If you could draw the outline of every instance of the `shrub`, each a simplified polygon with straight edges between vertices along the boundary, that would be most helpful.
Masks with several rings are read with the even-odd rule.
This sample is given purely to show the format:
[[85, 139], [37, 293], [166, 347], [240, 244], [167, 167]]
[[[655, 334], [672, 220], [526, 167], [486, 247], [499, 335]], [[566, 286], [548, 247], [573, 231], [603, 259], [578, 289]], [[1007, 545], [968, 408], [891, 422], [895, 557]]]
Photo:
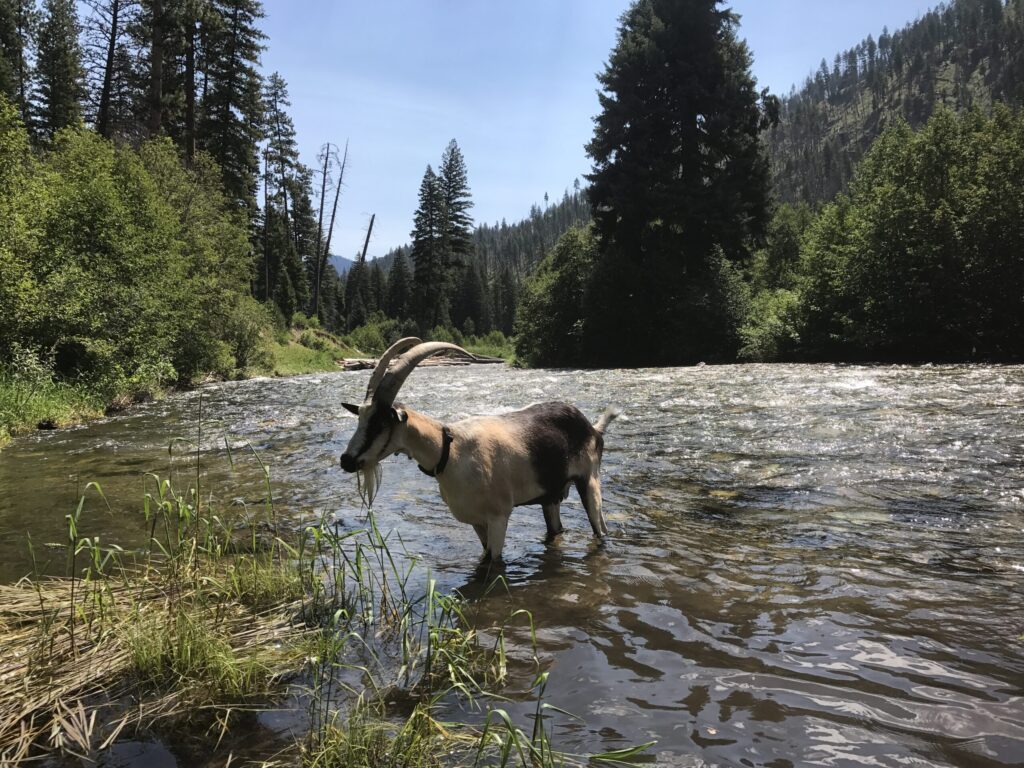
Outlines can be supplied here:
[[309, 329], [316, 329], [320, 327], [320, 322], [318, 317], [307, 317], [303, 312], [297, 312], [293, 314], [291, 322], [292, 327], [300, 330]]
[[797, 292], [784, 289], [760, 292], [752, 300], [752, 308], [747, 321], [740, 329], [741, 345], [738, 356], [743, 360], [763, 362], [780, 360], [792, 356], [799, 344], [799, 317], [800, 297]]

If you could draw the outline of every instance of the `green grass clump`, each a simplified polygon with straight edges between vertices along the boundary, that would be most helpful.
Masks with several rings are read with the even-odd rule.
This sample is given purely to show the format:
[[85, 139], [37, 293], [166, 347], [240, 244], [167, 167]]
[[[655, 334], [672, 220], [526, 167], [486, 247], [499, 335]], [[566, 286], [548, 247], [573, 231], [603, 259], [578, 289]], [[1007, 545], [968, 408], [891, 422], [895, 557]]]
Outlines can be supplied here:
[[500, 331], [495, 330], [483, 336], [470, 336], [465, 339], [464, 347], [469, 351], [479, 355], [503, 358], [510, 362], [515, 356], [514, 341], [506, 336]]
[[250, 649], [238, 650], [222, 629], [203, 620], [203, 613], [181, 606], [171, 614], [141, 617], [130, 629], [127, 636], [133, 670], [145, 687], [157, 690], [183, 690], [213, 700], [238, 700], [266, 691], [273, 677], [272, 668]]
[[100, 416], [104, 411], [104, 404], [101, 398], [85, 386], [78, 386], [46, 380], [26, 380], [0, 370], [0, 445], [13, 436], [26, 433], [42, 426], [53, 428], [65, 426], [86, 418]]
[[358, 352], [332, 334], [319, 329], [310, 327], [303, 330], [293, 330], [283, 340], [275, 340], [271, 345], [271, 355], [270, 372], [277, 377], [338, 370], [338, 361], [344, 358], [360, 356]]
[[334, 370], [338, 370], [337, 361], [338, 357], [330, 350], [314, 350], [298, 344], [288, 344], [286, 345], [275, 345], [272, 349], [272, 373], [277, 376], [287, 376]]
[[454, 735], [433, 719], [429, 705], [423, 704], [416, 706], [404, 722], [389, 719], [383, 706], [378, 702], [359, 700], [349, 711], [345, 720], [334, 723], [324, 730], [323, 736], [315, 745], [304, 752], [302, 761], [305, 768], [439, 768], [447, 763], [443, 758], [450, 754]]

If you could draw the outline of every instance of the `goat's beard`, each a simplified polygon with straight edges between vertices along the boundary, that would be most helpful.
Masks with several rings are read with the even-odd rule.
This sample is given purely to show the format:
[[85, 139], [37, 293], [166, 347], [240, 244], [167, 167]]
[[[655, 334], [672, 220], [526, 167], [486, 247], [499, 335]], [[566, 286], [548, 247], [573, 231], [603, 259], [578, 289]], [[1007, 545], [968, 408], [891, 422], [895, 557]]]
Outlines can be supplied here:
[[357, 473], [357, 484], [359, 493], [366, 507], [370, 508], [381, 484], [382, 474], [382, 466], [378, 463], [366, 466]]

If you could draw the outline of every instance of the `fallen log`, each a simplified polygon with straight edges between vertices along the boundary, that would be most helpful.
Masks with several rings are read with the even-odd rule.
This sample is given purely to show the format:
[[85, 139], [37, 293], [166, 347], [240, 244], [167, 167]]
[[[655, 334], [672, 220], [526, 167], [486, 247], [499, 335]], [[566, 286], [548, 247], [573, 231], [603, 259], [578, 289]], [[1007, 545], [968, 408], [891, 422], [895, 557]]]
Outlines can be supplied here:
[[[504, 358], [490, 356], [474, 355], [472, 361], [464, 358], [434, 357], [423, 361], [422, 366], [439, 366], [443, 367], [456, 366], [465, 366], [475, 364], [498, 364], [507, 362]], [[353, 371], [376, 368], [377, 359], [371, 358], [346, 358], [336, 362], [340, 367], [347, 371]]]

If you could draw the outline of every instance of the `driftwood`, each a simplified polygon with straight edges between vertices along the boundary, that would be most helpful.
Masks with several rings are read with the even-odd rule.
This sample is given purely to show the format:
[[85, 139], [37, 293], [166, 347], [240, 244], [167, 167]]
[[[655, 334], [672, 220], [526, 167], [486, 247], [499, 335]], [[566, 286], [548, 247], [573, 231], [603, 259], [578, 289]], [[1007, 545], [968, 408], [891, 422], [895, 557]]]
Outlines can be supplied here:
[[[478, 355], [474, 355], [472, 361], [464, 358], [452, 358], [438, 357], [428, 358], [419, 365], [423, 366], [438, 366], [442, 367], [465, 366], [473, 364], [498, 364], [506, 362], [504, 358]], [[347, 371], [353, 371], [376, 368], [377, 359], [371, 358], [346, 358], [338, 362], [338, 366]]]

